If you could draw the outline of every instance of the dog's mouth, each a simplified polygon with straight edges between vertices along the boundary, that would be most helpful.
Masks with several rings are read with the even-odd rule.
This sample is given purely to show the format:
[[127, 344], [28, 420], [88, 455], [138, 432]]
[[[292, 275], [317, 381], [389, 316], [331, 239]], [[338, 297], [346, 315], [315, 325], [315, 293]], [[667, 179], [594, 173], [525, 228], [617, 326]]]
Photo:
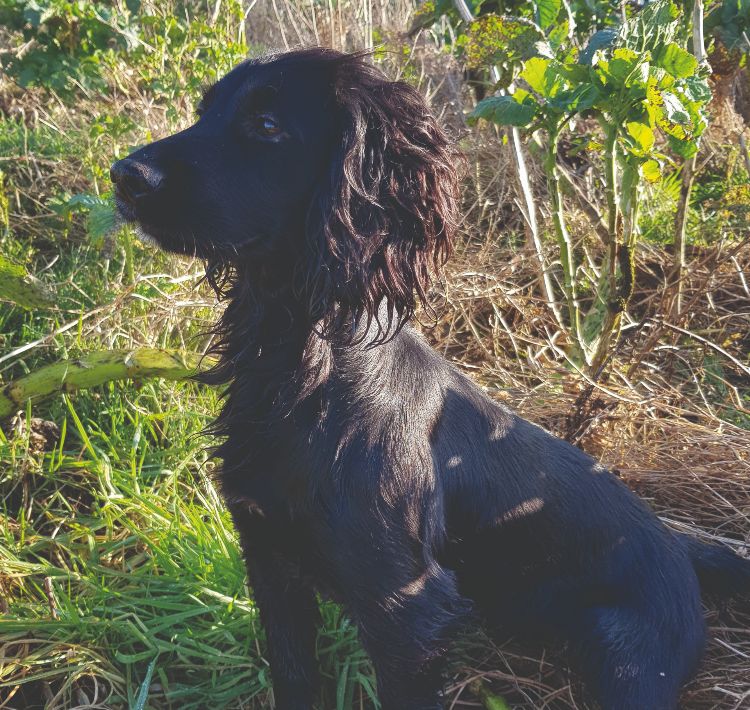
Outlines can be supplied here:
[[137, 221], [135, 206], [132, 202], [124, 197], [121, 190], [116, 187], [114, 193], [115, 199], [115, 203], [117, 214], [121, 220], [127, 223], [132, 223]]
[[146, 244], [168, 251], [181, 254], [191, 254], [198, 255], [198, 245], [192, 240], [185, 239], [177, 229], [171, 229], [155, 224], [144, 215], [131, 195], [125, 193], [117, 186], [115, 190], [115, 204], [117, 213], [122, 222], [133, 226], [136, 234], [140, 240]]
[[116, 187], [115, 192], [115, 203], [117, 214], [122, 222], [132, 226], [137, 236], [141, 242], [168, 252], [207, 259], [220, 257], [225, 260], [232, 260], [240, 257], [256, 247], [258, 243], [263, 241], [260, 235], [251, 235], [232, 243], [225, 243], [199, 235], [191, 228], [182, 229], [179, 225], [164, 226], [149, 218], [149, 214], [152, 210], [157, 213], [166, 211], [168, 207], [152, 205], [142, 205], [123, 194]]

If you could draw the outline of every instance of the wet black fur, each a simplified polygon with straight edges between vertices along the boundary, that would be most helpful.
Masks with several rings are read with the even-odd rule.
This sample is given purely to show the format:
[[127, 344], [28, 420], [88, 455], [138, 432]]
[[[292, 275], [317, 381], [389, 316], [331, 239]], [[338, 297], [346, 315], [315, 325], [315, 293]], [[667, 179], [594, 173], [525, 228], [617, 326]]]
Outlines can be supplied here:
[[221, 360], [203, 380], [227, 386], [225, 405], [213, 431], [225, 438], [216, 453], [223, 459], [222, 489], [240, 535], [251, 582], [267, 635], [277, 708], [300, 710], [312, 708], [318, 682], [314, 655], [318, 591], [341, 602], [356, 622], [376, 670], [384, 710], [440, 708], [444, 652], [459, 628], [478, 617], [507, 633], [557, 636], [569, 642], [573, 660], [606, 710], [664, 710], [676, 707], [681, 686], [692, 676], [703, 652], [705, 634], [698, 577], [721, 594], [750, 589], [749, 565], [726, 549], [705, 546], [667, 530], [637, 496], [589, 456], [497, 404], [438, 354], [406, 323], [429, 286], [429, 270], [440, 266], [450, 252], [457, 202], [456, 154], [414, 88], [385, 79], [365, 58], [315, 48], [242, 64], [207, 93], [200, 120], [186, 131], [146, 147], [112, 167], [121, 212], [169, 250], [200, 254], [208, 260], [208, 278], [228, 304], [216, 331], [214, 350]]

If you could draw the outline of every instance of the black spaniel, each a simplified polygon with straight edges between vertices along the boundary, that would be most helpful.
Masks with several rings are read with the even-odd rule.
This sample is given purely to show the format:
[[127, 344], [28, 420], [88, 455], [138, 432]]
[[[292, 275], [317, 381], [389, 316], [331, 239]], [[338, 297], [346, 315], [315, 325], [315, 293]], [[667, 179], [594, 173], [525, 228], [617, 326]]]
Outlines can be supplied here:
[[363, 56], [315, 48], [244, 62], [208, 90], [199, 106], [199, 120], [185, 131], [146, 146], [111, 167], [120, 213], [166, 250], [205, 257], [208, 279], [227, 304], [214, 339], [218, 363], [201, 379], [226, 386], [226, 401], [212, 432], [223, 439], [215, 454], [223, 459], [222, 490], [238, 531], [267, 637], [277, 708], [310, 710], [316, 693], [316, 591], [341, 602], [355, 621], [377, 672], [379, 697], [385, 710], [432, 710], [441, 707], [441, 672], [446, 648], [457, 630], [476, 617], [503, 633], [563, 637], [591, 690], [606, 710], [666, 710], [676, 707], [680, 690], [700, 661], [706, 638], [699, 586], [725, 594], [750, 592], [750, 564], [723, 548], [707, 546], [666, 529], [637, 495], [590, 457], [498, 404], [430, 348], [407, 323], [426, 299], [431, 274], [448, 258], [456, 226], [459, 157], [414, 87], [389, 80]]

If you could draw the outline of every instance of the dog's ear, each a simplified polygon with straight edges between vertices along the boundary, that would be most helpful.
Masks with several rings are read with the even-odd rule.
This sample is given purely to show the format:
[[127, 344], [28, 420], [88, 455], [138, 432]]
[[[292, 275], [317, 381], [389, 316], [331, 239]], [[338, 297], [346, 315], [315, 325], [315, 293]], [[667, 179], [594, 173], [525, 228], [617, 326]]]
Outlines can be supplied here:
[[[350, 57], [336, 68], [335, 97], [341, 136], [333, 155], [327, 184], [319, 192], [308, 219], [308, 248], [304, 268], [311, 317], [323, 321], [323, 330], [333, 331], [364, 318], [370, 323], [374, 317], [381, 327], [381, 335], [392, 333], [413, 315], [418, 303], [425, 303], [432, 272], [439, 270], [451, 252], [458, 198], [458, 153], [431, 114], [421, 94], [407, 83], [390, 81], [362, 57]], [[377, 318], [380, 307], [387, 313], [387, 325]]]

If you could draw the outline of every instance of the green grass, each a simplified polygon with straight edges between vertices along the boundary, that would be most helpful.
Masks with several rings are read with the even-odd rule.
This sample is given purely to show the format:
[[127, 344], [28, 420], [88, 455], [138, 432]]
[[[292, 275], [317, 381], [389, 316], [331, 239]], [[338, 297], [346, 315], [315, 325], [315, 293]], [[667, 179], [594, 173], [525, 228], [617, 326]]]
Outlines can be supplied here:
[[[194, 385], [148, 384], [140, 388], [113, 386], [56, 403], [48, 414], [62, 424], [61, 439], [52, 452], [36, 453], [29, 433], [0, 439], [0, 513], [7, 524], [0, 526], [0, 577], [9, 608], [0, 621], [0, 636], [11, 651], [0, 673], [0, 687], [6, 692], [19, 681], [26, 702], [42, 696], [43, 684], [63, 696], [62, 707], [98, 684], [113, 707], [136, 707], [140, 692], [147, 702], [140, 707], [267, 707], [270, 683], [260, 623], [245, 582], [245, 572], [230, 520], [211, 479], [212, 470], [198, 432], [216, 406], [216, 394]], [[324, 624], [318, 644], [328, 701], [323, 707], [353, 708], [354, 699], [371, 694], [372, 676], [353, 629], [334, 605], [324, 605]]]

